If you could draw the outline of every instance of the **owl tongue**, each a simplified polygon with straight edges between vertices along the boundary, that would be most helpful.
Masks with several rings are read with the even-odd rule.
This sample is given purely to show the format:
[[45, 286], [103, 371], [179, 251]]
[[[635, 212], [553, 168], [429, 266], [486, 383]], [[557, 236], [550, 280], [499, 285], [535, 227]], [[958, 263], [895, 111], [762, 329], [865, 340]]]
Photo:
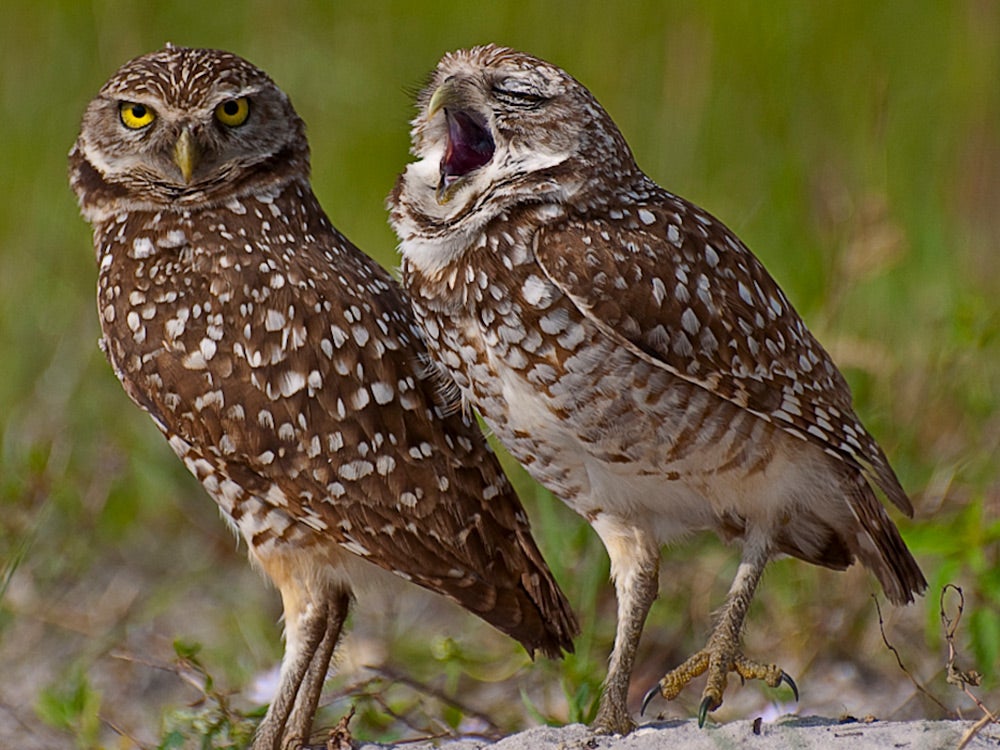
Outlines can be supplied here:
[[446, 187], [459, 178], [489, 162], [494, 153], [495, 147], [491, 134], [478, 120], [477, 116], [461, 111], [446, 110], [448, 126], [448, 139], [447, 148], [440, 167], [442, 183]]

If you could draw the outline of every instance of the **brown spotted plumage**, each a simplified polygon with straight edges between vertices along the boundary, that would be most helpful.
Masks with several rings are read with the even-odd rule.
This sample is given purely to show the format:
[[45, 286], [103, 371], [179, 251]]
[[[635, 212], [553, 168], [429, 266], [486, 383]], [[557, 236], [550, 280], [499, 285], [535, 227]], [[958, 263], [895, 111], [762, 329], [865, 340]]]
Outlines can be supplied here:
[[250, 556], [277, 585], [284, 603], [287, 642], [279, 690], [258, 733], [254, 747], [271, 749], [306, 742], [326, 671], [346, 615], [353, 586], [371, 573], [370, 562], [453, 599], [525, 645], [553, 657], [569, 649], [576, 626], [572, 613], [533, 541], [523, 510], [474, 422], [452, 405], [440, 403], [440, 382], [426, 376], [426, 351], [405, 294], [388, 275], [333, 228], [310, 189], [305, 129], [287, 98], [261, 70], [226, 52], [171, 47], [126, 63], [104, 86], [85, 112], [80, 136], [70, 155], [70, 178], [85, 218], [92, 223], [99, 269], [98, 306], [106, 354], [132, 400], [148, 412], [188, 468], [195, 474], [248, 545]]
[[660, 681], [659, 692], [673, 698], [695, 675], [709, 672], [699, 719], [720, 705], [729, 671], [777, 685], [791, 680], [777, 666], [752, 663], [740, 654], [739, 639], [746, 611], [766, 562], [779, 552], [839, 570], [858, 560], [874, 573], [893, 602], [907, 603], [927, 585], [876, 493], [875, 487], [908, 516], [913, 509], [881, 449], [855, 416], [847, 383], [762, 265], [728, 228], [700, 208], [662, 189], [641, 172], [618, 128], [589, 92], [569, 75], [544, 61], [509, 49], [487, 46], [445, 55], [420, 98], [412, 135], [415, 160], [402, 175], [391, 198], [391, 221], [400, 239], [404, 279], [433, 356], [506, 446], [531, 474], [591, 522], [608, 548], [619, 601], [618, 629], [596, 727], [624, 733], [634, 726], [626, 705], [628, 683], [643, 622], [656, 593], [660, 546], [702, 528], [743, 541], [743, 560], [720, 618], [705, 649]]

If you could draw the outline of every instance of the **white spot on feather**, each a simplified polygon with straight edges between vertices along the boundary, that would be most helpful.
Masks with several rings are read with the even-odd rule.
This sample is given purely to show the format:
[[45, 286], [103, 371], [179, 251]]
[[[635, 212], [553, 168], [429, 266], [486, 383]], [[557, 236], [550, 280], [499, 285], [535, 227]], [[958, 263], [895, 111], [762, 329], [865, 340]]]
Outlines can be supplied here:
[[375, 400], [378, 405], [384, 405], [388, 403], [393, 399], [394, 391], [391, 385], [384, 382], [378, 381], [371, 384], [370, 389]]
[[270, 309], [267, 312], [265, 322], [265, 329], [270, 332], [282, 330], [286, 323], [286, 316], [281, 312], [276, 310]]
[[206, 338], [200, 342], [199, 348], [202, 355], [206, 361], [211, 360], [215, 353], [216, 353], [217, 347], [216, 343], [212, 339]]
[[302, 373], [295, 371], [285, 371], [279, 375], [278, 382], [279, 392], [286, 398], [303, 389], [306, 384], [306, 378]]
[[365, 460], [356, 460], [341, 465], [338, 470], [338, 474], [344, 479], [350, 481], [355, 481], [371, 474], [375, 469], [374, 465], [370, 462]]
[[522, 295], [525, 301], [532, 306], [544, 308], [550, 304], [552, 299], [551, 287], [549, 283], [537, 276], [532, 274], [527, 277], [522, 286]]
[[155, 251], [152, 241], [147, 237], [137, 237], [132, 244], [132, 251], [131, 256], [136, 259], [144, 259], [153, 255]]
[[[662, 280], [658, 277], [654, 277], [652, 280], [652, 285], [653, 297], [657, 305], [661, 307], [666, 295], [666, 289]], [[640, 210], [640, 217], [642, 212]]]
[[683, 313], [681, 319], [682, 328], [689, 334], [693, 335], [697, 333], [700, 327], [700, 324], [696, 315], [691, 308], [686, 308]]

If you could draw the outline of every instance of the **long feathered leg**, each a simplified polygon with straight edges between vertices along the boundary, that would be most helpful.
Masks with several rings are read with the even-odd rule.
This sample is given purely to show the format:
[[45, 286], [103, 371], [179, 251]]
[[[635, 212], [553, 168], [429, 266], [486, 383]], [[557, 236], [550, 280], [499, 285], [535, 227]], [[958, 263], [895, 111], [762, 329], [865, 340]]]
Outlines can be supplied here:
[[309, 739], [319, 700], [333, 654], [338, 643], [349, 611], [351, 598], [348, 590], [333, 592], [327, 607], [324, 633], [298, 691], [297, 699], [286, 727], [286, 737], [300, 740], [304, 743]]
[[324, 638], [328, 621], [326, 604], [308, 605], [301, 614], [290, 613], [286, 602], [286, 620], [287, 632], [285, 658], [282, 665], [278, 691], [258, 729], [252, 746], [253, 750], [284, 750], [283, 739], [288, 721], [294, 707], [302, 685]]
[[618, 616], [615, 641], [597, 715], [592, 727], [598, 732], [626, 734], [636, 727], [627, 708], [628, 687], [642, 630], [651, 605], [658, 593], [659, 548], [642, 530], [621, 525], [605, 516], [599, 516], [593, 524], [608, 551], [611, 562], [611, 574], [615, 585], [618, 602]]

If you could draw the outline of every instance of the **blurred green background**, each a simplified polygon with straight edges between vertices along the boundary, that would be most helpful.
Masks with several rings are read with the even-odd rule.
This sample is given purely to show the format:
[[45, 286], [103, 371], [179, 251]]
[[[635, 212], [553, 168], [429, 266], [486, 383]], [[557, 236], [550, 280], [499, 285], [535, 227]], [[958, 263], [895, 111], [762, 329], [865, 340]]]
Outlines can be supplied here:
[[[728, 223], [759, 255], [848, 377], [863, 421], [879, 439], [914, 498], [918, 518], [899, 525], [932, 584], [927, 598], [904, 610], [882, 606], [886, 633], [911, 673], [939, 702], [917, 692], [881, 639], [873, 579], [860, 569], [835, 574], [787, 560], [772, 564], [750, 612], [748, 654], [777, 661], [799, 681], [802, 712], [895, 718], [979, 713], [970, 700], [945, 681], [947, 649], [939, 615], [941, 586], [960, 585], [966, 604], [954, 638], [962, 668], [984, 673], [976, 694], [1000, 710], [1000, 260], [1000, 4], [984, 0], [867, 2], [451, 2], [35, 2], [6, 0], [0, 32], [0, 716], [0, 747], [190, 747], [226, 743], [227, 724], [258, 701], [254, 680], [277, 664], [281, 652], [278, 597], [251, 569], [211, 503], [176, 460], [147, 418], [129, 403], [96, 346], [95, 269], [89, 234], [66, 183], [66, 158], [87, 101], [122, 62], [165, 43], [228, 48], [265, 69], [287, 91], [310, 128], [315, 189], [337, 227], [387, 267], [397, 263], [383, 201], [407, 159], [412, 97], [443, 51], [490, 41], [516, 46], [559, 64], [589, 87], [617, 121], [646, 171], [662, 185], [702, 205]], [[531, 663], [511, 642], [447, 603], [405, 585], [382, 583], [361, 596], [330, 692], [326, 726], [357, 702], [356, 732], [380, 740], [449, 731], [508, 731], [541, 721], [587, 720], [602, 677], [614, 629], [614, 599], [602, 546], [580, 521], [511, 466], [547, 557], [582, 618], [578, 654], [563, 664]], [[702, 643], [737, 565], [736, 551], [706, 536], [665, 551], [661, 591], [643, 638], [634, 684], [636, 696]], [[732, 684], [719, 720], [796, 709], [782, 691]], [[700, 697], [695, 688], [671, 705], [653, 704], [668, 717], [691, 717]]]

